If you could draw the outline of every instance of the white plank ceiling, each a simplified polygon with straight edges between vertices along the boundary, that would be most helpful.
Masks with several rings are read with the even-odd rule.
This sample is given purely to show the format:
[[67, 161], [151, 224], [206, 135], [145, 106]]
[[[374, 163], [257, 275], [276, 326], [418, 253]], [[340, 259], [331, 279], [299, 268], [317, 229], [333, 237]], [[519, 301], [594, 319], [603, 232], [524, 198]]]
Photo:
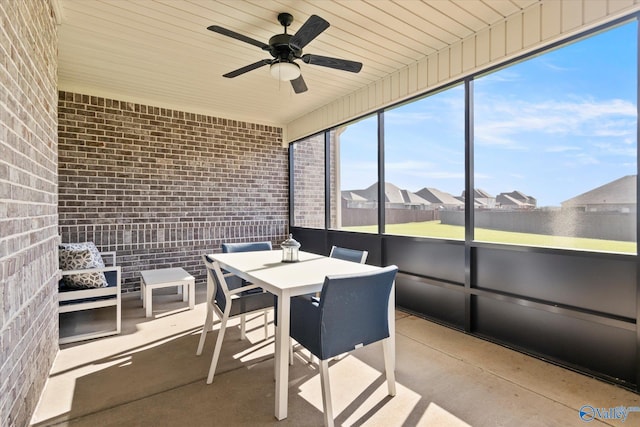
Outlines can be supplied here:
[[[59, 89], [74, 92], [259, 123], [283, 125], [336, 99], [347, 95], [532, 5], [536, 0], [197, 0], [54, 0], [59, 22], [59, 58], [58, 69]], [[288, 82], [280, 82], [270, 76], [268, 65], [232, 79], [221, 77], [226, 73], [270, 56], [255, 46], [206, 30], [209, 25], [217, 25], [266, 43], [272, 35], [284, 32], [276, 18], [279, 12], [292, 13], [294, 21], [288, 31], [291, 35], [313, 14], [319, 15], [332, 25], [305, 47], [303, 52], [363, 62], [362, 72], [355, 74], [299, 62], [309, 91], [296, 95]]]

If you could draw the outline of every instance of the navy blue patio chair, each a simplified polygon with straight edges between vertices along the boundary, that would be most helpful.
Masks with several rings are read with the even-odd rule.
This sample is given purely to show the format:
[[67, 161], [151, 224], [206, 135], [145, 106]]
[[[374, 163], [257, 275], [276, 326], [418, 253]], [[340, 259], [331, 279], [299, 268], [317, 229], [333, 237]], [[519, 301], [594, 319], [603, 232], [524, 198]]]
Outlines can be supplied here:
[[[207, 315], [201, 336], [197, 354], [201, 355], [206, 333], [213, 327], [213, 310], [221, 320], [220, 327], [207, 379], [207, 385], [212, 382], [215, 373], [228, 320], [232, 318], [273, 308], [273, 294], [264, 291], [256, 285], [248, 283], [243, 286], [230, 288], [220, 267], [219, 263], [204, 254], [203, 259], [207, 272]], [[210, 297], [210, 289], [215, 289]]]
[[[368, 255], [368, 251], [364, 251], [340, 247], [333, 245], [329, 257], [364, 264], [366, 261]], [[274, 315], [274, 323], [277, 327], [277, 297], [274, 297], [275, 314]], [[290, 343], [289, 358], [290, 356], [290, 364], [293, 364], [293, 343]], [[310, 294], [304, 297], [316, 299], [316, 301], [320, 294], [319, 292], [316, 294]], [[311, 355], [311, 360], [313, 363], [313, 355]]]
[[[242, 252], [272, 250], [272, 245], [270, 241], [262, 241], [260, 242], [236, 243], [224, 243], [221, 245], [223, 253]], [[223, 270], [229, 289], [236, 289], [236, 288], [249, 285], [245, 280], [228, 272]], [[203, 330], [196, 355], [201, 355], [208, 330]], [[246, 337], [246, 315], [242, 315], [240, 324], [241, 330], [241, 338], [243, 341]], [[207, 281], [207, 301], [211, 300], [214, 290], [214, 282]], [[268, 310], [265, 310], [264, 318], [265, 338], [268, 334], [268, 321], [267, 316]], [[206, 323], [209, 317], [213, 318], [213, 307], [207, 307], [207, 314]], [[262, 289], [253, 289], [253, 292], [262, 292]]]
[[368, 255], [368, 251], [364, 251], [346, 248], [334, 246], [333, 245], [329, 256], [333, 258], [341, 259], [354, 262], [361, 263], [365, 263]]
[[[244, 252], [259, 251], [272, 250], [272, 243], [269, 241], [262, 241], [258, 242], [234, 243], [224, 243], [221, 245], [223, 253]], [[249, 285], [249, 282], [237, 276], [230, 274], [223, 270], [230, 290], [240, 286], [245, 286]], [[246, 337], [246, 315], [241, 315], [241, 338], [243, 341]], [[264, 322], [265, 338], [268, 336], [268, 310], [265, 310], [264, 315]], [[246, 292], [262, 292], [262, 289], [258, 288]]]
[[272, 245], [270, 241], [263, 241], [261, 242], [235, 243], [224, 243], [221, 245], [223, 253], [242, 252], [272, 250]]
[[389, 326], [389, 299], [398, 268], [394, 265], [373, 272], [326, 277], [319, 299], [304, 296], [291, 298], [291, 337], [320, 360], [320, 374], [325, 422], [326, 427], [334, 425], [328, 372], [328, 360], [334, 357], [376, 342], [382, 341], [389, 395], [394, 396], [396, 392], [395, 387], [394, 360], [390, 343]]

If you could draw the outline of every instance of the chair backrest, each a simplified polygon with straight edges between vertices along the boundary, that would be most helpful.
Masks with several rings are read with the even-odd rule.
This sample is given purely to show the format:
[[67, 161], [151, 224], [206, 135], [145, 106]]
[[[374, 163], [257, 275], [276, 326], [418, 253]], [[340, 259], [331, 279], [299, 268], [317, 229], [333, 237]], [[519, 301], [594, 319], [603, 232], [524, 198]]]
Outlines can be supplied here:
[[323, 285], [322, 294], [319, 304], [320, 316], [320, 333], [321, 359], [329, 358], [383, 339], [389, 337], [388, 307], [390, 294], [398, 268], [393, 265], [374, 272], [326, 277]]
[[203, 255], [203, 259], [207, 273], [207, 280], [214, 285], [214, 295], [212, 295], [213, 301], [220, 309], [220, 310], [224, 312], [227, 302], [227, 298], [229, 295], [229, 288], [218, 263], [212, 259], [207, 255]]
[[[243, 252], [259, 251], [268, 250], [272, 250], [272, 245], [270, 241], [260, 241], [260, 242], [226, 243], [222, 243], [222, 253]], [[236, 276], [227, 277], [227, 284], [230, 290], [246, 285], [246, 281]]]
[[368, 255], [368, 251], [363, 251], [333, 246], [330, 253], [329, 257], [360, 263], [365, 263]]
[[264, 241], [260, 242], [236, 243], [222, 243], [222, 253], [241, 252], [259, 251], [268, 250], [272, 250], [272, 245], [270, 241]]

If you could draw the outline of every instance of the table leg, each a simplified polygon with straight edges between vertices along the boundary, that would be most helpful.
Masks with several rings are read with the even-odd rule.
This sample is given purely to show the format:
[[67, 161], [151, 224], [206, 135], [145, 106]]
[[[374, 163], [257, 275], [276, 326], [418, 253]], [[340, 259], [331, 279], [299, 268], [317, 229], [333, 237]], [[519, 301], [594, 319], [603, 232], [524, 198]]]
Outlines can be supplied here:
[[189, 298], [189, 307], [190, 309], [194, 309], [195, 303], [195, 280], [191, 280], [188, 286]]
[[391, 288], [388, 311], [389, 329], [389, 333], [390, 337], [389, 341], [391, 365], [393, 370], [395, 371], [396, 363], [396, 354], [395, 313], [395, 280]]
[[275, 369], [276, 373], [275, 408], [275, 416], [279, 421], [287, 417], [288, 401], [288, 354], [290, 323], [290, 295], [284, 292], [278, 296], [278, 325], [275, 340]]
[[147, 318], [152, 317], [152, 288], [146, 284], [145, 289], [144, 302], [146, 310], [146, 316]]
[[142, 301], [143, 310], [146, 306], [145, 301], [144, 295], [145, 297], [145, 282], [143, 277], [141, 280], [141, 285], [140, 298]]
[[185, 282], [182, 286], [179, 287], [179, 289], [182, 289], [183, 301], [183, 302], [187, 302], [190, 293], [189, 282]]

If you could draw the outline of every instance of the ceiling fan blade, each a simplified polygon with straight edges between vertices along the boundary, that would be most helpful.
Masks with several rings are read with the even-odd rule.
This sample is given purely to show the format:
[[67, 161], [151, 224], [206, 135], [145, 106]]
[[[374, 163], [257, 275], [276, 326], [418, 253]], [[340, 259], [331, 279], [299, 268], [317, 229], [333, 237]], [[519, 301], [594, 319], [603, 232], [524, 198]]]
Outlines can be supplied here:
[[271, 63], [271, 60], [265, 59], [259, 61], [230, 72], [223, 75], [223, 77], [232, 78], [236, 77], [240, 75], [258, 68]]
[[269, 45], [246, 36], [216, 25], [212, 25], [206, 28], [214, 32], [236, 39], [253, 45], [265, 50], [269, 50]]
[[306, 54], [301, 57], [304, 62], [308, 64], [322, 66], [350, 72], [357, 73], [362, 69], [362, 63], [354, 61], [322, 56], [318, 55]]
[[308, 90], [308, 89], [302, 75], [299, 76], [299, 77], [291, 81], [292, 86], [296, 94], [304, 92]]
[[331, 25], [328, 22], [322, 18], [316, 15], [311, 15], [309, 18], [289, 41], [289, 45], [296, 49], [301, 49], [305, 46]]

